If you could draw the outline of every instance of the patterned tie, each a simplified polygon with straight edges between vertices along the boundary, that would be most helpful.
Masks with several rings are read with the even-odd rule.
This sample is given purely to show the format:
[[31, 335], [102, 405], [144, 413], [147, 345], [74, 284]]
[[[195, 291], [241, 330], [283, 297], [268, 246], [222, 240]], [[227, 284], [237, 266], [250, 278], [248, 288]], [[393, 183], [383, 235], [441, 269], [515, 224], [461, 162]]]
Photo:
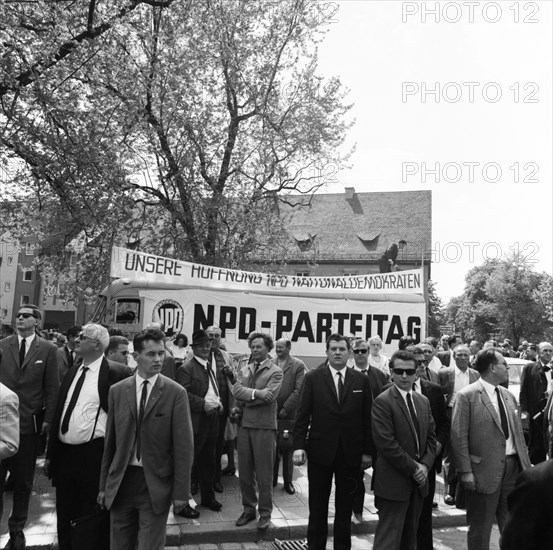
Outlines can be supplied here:
[[69, 403], [67, 410], [62, 421], [61, 428], [61, 433], [63, 434], [67, 433], [69, 425], [70, 420], [79, 396], [81, 390], [85, 380], [86, 372], [88, 369], [88, 367], [82, 367], [82, 372], [77, 382]]
[[343, 395], [343, 385], [342, 374], [341, 372], [337, 372], [338, 380], [338, 385], [337, 383], [338, 391], [338, 399], [339, 403], [341, 402]]
[[505, 440], [509, 438], [509, 427], [505, 409], [500, 395], [499, 389], [496, 386], [495, 391], [497, 395], [498, 405], [502, 429], [505, 436]]
[[417, 447], [420, 454], [420, 445], [419, 441], [420, 435], [420, 428], [417, 416], [414, 407], [412, 400], [411, 394], [407, 392], [407, 402], [410, 415], [412, 421], [415, 428]]
[[26, 340], [24, 337], [21, 342], [20, 348], [19, 351], [19, 367], [22, 368], [24, 361], [24, 360], [26, 353]]
[[142, 390], [140, 402], [139, 413], [137, 424], [136, 447], [136, 456], [138, 461], [142, 460], [141, 459], [141, 426], [143, 419], [147, 398], [147, 390], [148, 380], [144, 380]]

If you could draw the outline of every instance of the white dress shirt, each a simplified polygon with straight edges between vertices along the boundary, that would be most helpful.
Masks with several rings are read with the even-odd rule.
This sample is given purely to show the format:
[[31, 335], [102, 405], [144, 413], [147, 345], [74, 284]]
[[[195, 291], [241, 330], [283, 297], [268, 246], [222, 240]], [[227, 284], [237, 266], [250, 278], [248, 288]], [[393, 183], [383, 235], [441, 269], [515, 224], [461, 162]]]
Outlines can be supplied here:
[[35, 333], [30, 334], [32, 335], [27, 336], [24, 338], [20, 335], [18, 333], [18, 349], [19, 347], [20, 349], [22, 340], [25, 339], [25, 355], [27, 354], [34, 339], [36, 335]]
[[[220, 398], [218, 394], [218, 388], [213, 387], [213, 380], [216, 380], [216, 373], [214, 373], [212, 367], [211, 372], [212, 376], [210, 376], [208, 372], [208, 389], [204, 399], [208, 401], [213, 402], [221, 403]], [[197, 356], [193, 357], [208, 371], [210, 370], [210, 367], [207, 361]], [[212, 365], [215, 364], [213, 360]]]
[[[496, 387], [481, 378], [480, 380], [493, 405], [501, 425], [501, 417], [499, 409], [498, 400], [498, 396], [495, 390]], [[506, 446], [505, 450], [507, 456], [517, 454], [512, 435], [514, 427], [512, 425], [509, 416], [507, 413], [507, 408], [506, 404], [504, 400], [502, 400], [507, 420], [509, 427], [509, 437], [506, 441]]]
[[328, 365], [329, 368], [333, 379], [336, 391], [336, 395], [339, 396], [338, 385], [338, 381], [339, 377], [336, 374], [341, 373], [342, 382], [344, 385], [345, 381], [345, 377], [346, 371], [348, 367], [344, 368], [340, 371]]
[[453, 394], [449, 406], [452, 407], [454, 406], [457, 393], [462, 389], [467, 386], [470, 382], [469, 373], [468, 367], [465, 372], [461, 371], [455, 363], [454, 370], [454, 376], [455, 374]]

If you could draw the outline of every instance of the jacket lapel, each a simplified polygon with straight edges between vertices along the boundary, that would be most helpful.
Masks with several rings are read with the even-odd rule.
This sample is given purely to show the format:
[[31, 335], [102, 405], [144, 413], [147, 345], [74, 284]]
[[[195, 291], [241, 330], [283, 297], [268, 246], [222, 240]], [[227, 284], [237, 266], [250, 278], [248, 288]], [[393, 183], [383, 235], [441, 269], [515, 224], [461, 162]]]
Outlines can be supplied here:
[[14, 335], [9, 346], [9, 349], [13, 356], [14, 361], [19, 367], [19, 352], [18, 339], [17, 335]]
[[[393, 389], [394, 393], [394, 397], [395, 397], [405, 417], [406, 421], [410, 427], [413, 436], [415, 440], [415, 446], [417, 446], [418, 436], [415, 432], [415, 428], [406, 404], [405, 401], [400, 393], [398, 388], [394, 384]], [[416, 408], [414, 409], [418, 412]]]
[[333, 377], [329, 367], [327, 366], [323, 366], [324, 372], [324, 377], [334, 398], [334, 403], [338, 404], [338, 397], [336, 387], [334, 383]]
[[487, 392], [484, 387], [480, 383], [480, 390], [482, 401], [484, 405], [487, 409], [489, 414], [490, 414], [499, 430], [503, 433], [501, 425], [499, 416], [494, 407], [489, 397]]
[[341, 399], [340, 406], [343, 403], [349, 391], [351, 385], [353, 381], [353, 375], [351, 371], [351, 369], [346, 367], [347, 368], [344, 368], [342, 372], [344, 373], [344, 384], [342, 396], [342, 401]]
[[157, 380], [152, 389], [145, 408], [143, 421], [153, 409], [162, 396], [163, 382], [162, 377], [158, 376]]
[[107, 412], [107, 398], [109, 390], [109, 365], [106, 358], [104, 357], [101, 363], [98, 378], [98, 393], [101, 406], [103, 410]]
[[33, 362], [38, 352], [40, 345], [40, 341], [39, 343], [40, 338], [36, 335], [35, 337], [31, 345], [31, 346], [26, 355], [23, 363], [22, 368], [26, 367], [28, 364]]
[[136, 421], [137, 419], [137, 414], [136, 381], [136, 375], [130, 378], [125, 391], [125, 395], [130, 409], [132, 418]]

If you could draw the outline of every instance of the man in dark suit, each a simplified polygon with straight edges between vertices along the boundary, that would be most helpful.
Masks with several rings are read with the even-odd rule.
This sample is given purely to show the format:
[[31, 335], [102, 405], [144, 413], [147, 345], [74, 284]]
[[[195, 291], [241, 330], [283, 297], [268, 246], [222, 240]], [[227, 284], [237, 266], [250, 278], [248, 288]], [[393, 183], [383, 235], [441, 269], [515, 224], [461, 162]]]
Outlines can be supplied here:
[[436, 442], [433, 416], [428, 398], [412, 390], [416, 377], [416, 363], [412, 352], [401, 350], [394, 353], [390, 361], [393, 385], [377, 397], [373, 405], [372, 414], [372, 432], [378, 454], [374, 471], [374, 484], [375, 504], [378, 510], [379, 520], [375, 534], [374, 549], [386, 548], [392, 550], [415, 550], [417, 542], [416, 533], [424, 497], [428, 494], [428, 473], [434, 465], [436, 454]]
[[417, 531], [417, 550], [433, 550], [432, 521], [432, 512], [436, 481], [436, 473], [441, 473], [441, 466], [442, 452], [449, 438], [450, 422], [447, 416], [444, 396], [439, 385], [428, 380], [423, 377], [427, 372], [428, 366], [428, 357], [424, 353], [422, 347], [415, 347], [412, 351], [417, 364], [417, 371], [413, 391], [424, 395], [429, 401], [432, 414], [435, 424], [436, 448], [436, 458], [432, 467], [428, 473], [429, 490], [428, 495], [424, 498]]
[[[103, 451], [108, 405], [108, 392], [112, 385], [131, 375], [131, 371], [126, 365], [109, 361], [103, 356], [110, 339], [107, 329], [98, 324], [89, 324], [84, 326], [75, 339], [75, 350], [82, 359], [82, 363], [71, 368], [63, 379], [48, 445], [44, 471], [51, 479], [56, 489], [56, 504], [58, 543], [60, 550], [80, 550], [72, 547], [70, 522], [75, 519], [92, 514], [96, 505]], [[97, 546], [98, 550], [109, 550], [109, 522], [107, 518], [101, 525]]]
[[17, 394], [19, 401], [20, 425], [20, 445], [17, 453], [0, 464], [0, 518], [2, 514], [4, 486], [6, 474], [9, 469], [14, 482], [13, 509], [9, 521], [10, 540], [6, 548], [18, 550], [25, 547], [25, 537], [23, 531], [27, 520], [30, 495], [32, 490], [36, 459], [41, 440], [41, 435], [49, 432], [55, 410], [59, 387], [58, 348], [35, 333], [42, 317], [36, 305], [28, 304], [20, 307], [16, 319], [17, 334], [0, 341], [0, 347], [3, 353], [2, 367], [0, 371], [0, 381]]
[[393, 243], [382, 255], [379, 259], [379, 267], [380, 273], [386, 273], [394, 271], [398, 269], [396, 264], [397, 258], [399, 251], [405, 247], [407, 243], [403, 238], [398, 244]]
[[72, 367], [78, 358], [75, 351], [75, 339], [81, 331], [81, 326], [74, 326], [67, 330], [66, 335], [67, 340], [63, 347], [58, 349], [59, 377], [61, 381], [65, 375]]
[[536, 362], [527, 364], [522, 371], [520, 393], [519, 397], [522, 414], [527, 416], [529, 421], [529, 440], [528, 447], [531, 464], [538, 464], [546, 459], [546, 449], [543, 426], [543, 412], [547, 403], [548, 391], [551, 386], [551, 369], [550, 364], [553, 353], [553, 345], [548, 342], [541, 342], [538, 347], [538, 358]]
[[553, 484], [553, 460], [548, 460], [532, 468], [524, 470], [516, 480], [515, 488], [508, 497], [508, 516], [502, 532], [500, 543], [501, 550], [548, 550], [553, 548], [553, 492], [551, 488]]
[[502, 353], [496, 347], [479, 351], [474, 365], [480, 374], [480, 379], [462, 389], [457, 395], [452, 418], [450, 441], [459, 481], [466, 491], [468, 532], [467, 537], [468, 550], [488, 550], [493, 523], [496, 519], [501, 534], [507, 517], [507, 498], [513, 489], [518, 473], [531, 466], [524, 439], [516, 397], [499, 385], [508, 378], [509, 367]]
[[160, 330], [150, 329], [137, 334], [133, 341], [133, 356], [137, 364], [136, 374], [114, 385], [109, 391], [107, 426], [98, 497], [98, 504], [111, 510], [111, 547], [115, 550], [162, 550], [165, 543], [166, 527], [171, 501], [176, 515], [187, 505], [190, 493], [190, 474], [193, 458], [193, 433], [187, 394], [182, 386], [160, 374], [165, 355], [164, 336]]
[[[223, 407], [220, 395], [220, 390], [215, 371], [208, 361], [210, 353], [211, 341], [204, 330], [198, 330], [193, 333], [191, 346], [193, 351], [193, 357], [185, 361], [177, 370], [176, 381], [186, 389], [191, 411], [194, 436], [194, 467], [199, 483], [201, 494], [201, 505], [218, 512], [223, 505], [215, 499], [214, 484], [216, 457], [216, 448], [219, 424], [219, 417], [223, 411]], [[190, 516], [190, 511], [185, 508], [185, 512]]]
[[[369, 365], [369, 351], [370, 347], [368, 341], [361, 339], [356, 339], [353, 343], [353, 355], [355, 363], [353, 368], [357, 371], [368, 377], [372, 402], [382, 392], [388, 383], [388, 379], [385, 373], [376, 367]], [[353, 516], [352, 521], [356, 524], [363, 522], [363, 510], [365, 494], [364, 471], [360, 469], [353, 502]]]
[[359, 472], [371, 466], [374, 448], [371, 432], [370, 419], [372, 402], [370, 385], [368, 377], [346, 366], [350, 350], [350, 340], [339, 334], [331, 334], [326, 343], [328, 364], [307, 373], [302, 390], [294, 432], [294, 464], [301, 465], [308, 459], [309, 505], [309, 516], [307, 536], [309, 550], [325, 550], [328, 532], [328, 506], [333, 474], [335, 479], [335, 499], [334, 550], [349, 550], [351, 546], [351, 522], [354, 488], [359, 478]]

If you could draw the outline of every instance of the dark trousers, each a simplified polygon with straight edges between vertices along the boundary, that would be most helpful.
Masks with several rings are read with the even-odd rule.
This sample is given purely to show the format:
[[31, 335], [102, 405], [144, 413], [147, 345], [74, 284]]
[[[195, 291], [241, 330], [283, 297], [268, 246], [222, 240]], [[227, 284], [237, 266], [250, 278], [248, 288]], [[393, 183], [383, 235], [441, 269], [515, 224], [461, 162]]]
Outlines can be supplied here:
[[10, 533], [18, 532], [23, 530], [27, 521], [29, 504], [33, 483], [37, 455], [40, 444], [41, 438], [40, 434], [31, 434], [29, 435], [20, 435], [20, 439], [19, 450], [15, 455], [0, 462], [0, 518], [2, 517], [3, 511], [3, 499], [5, 480], [7, 472], [10, 472], [14, 483], [13, 504], [12, 512], [8, 522]]
[[376, 530], [374, 542], [373, 546], [374, 550], [415, 550], [417, 547], [417, 528], [423, 500], [417, 485], [413, 482], [410, 498], [405, 501], [394, 501], [379, 497], [375, 497], [375, 504], [378, 510], [379, 519]]
[[356, 482], [355, 493], [353, 499], [353, 514], [362, 514], [363, 510], [365, 494], [364, 471], [362, 470], [358, 473], [357, 484]]
[[[58, 454], [56, 460], [57, 468], [53, 473], [56, 490], [56, 507], [59, 550], [81, 550], [72, 547], [70, 521], [94, 513], [96, 509], [102, 458], [104, 446], [104, 438], [98, 438], [87, 443], [79, 445], [68, 445], [58, 442]], [[99, 528], [97, 550], [109, 550], [109, 516], [106, 515]]]
[[546, 460], [546, 452], [543, 429], [541, 423], [530, 419], [529, 424], [529, 436], [528, 449], [530, 461], [534, 465], [538, 464]]
[[347, 465], [343, 449], [340, 446], [331, 465], [322, 465], [312, 461], [314, 457], [308, 458], [309, 516], [307, 536], [309, 550], [325, 550], [328, 534], [328, 510], [333, 474], [335, 478], [335, 509], [334, 532], [334, 550], [351, 550], [351, 520], [353, 500], [360, 465], [355, 468]]
[[293, 450], [289, 450], [279, 451], [277, 446], [275, 457], [275, 460], [273, 474], [273, 484], [277, 484], [279, 466], [280, 462], [280, 455], [282, 455], [282, 464], [283, 462], [282, 470], [283, 478], [285, 484], [292, 484], [293, 464]]
[[215, 472], [214, 481], [221, 482], [221, 460], [224, 453], [225, 441], [225, 434], [227, 419], [228, 417], [225, 415], [219, 415], [219, 421], [216, 445]]
[[419, 519], [417, 533], [417, 550], [433, 550], [432, 519], [432, 507], [434, 499], [436, 482], [436, 470], [434, 465], [428, 474], [429, 489], [429, 493], [423, 500], [422, 507]]
[[213, 486], [215, 475], [216, 448], [219, 423], [219, 416], [215, 414], [207, 415], [202, 416], [198, 433], [194, 435], [194, 467], [201, 493], [201, 502], [208, 503], [215, 499], [215, 495]]

